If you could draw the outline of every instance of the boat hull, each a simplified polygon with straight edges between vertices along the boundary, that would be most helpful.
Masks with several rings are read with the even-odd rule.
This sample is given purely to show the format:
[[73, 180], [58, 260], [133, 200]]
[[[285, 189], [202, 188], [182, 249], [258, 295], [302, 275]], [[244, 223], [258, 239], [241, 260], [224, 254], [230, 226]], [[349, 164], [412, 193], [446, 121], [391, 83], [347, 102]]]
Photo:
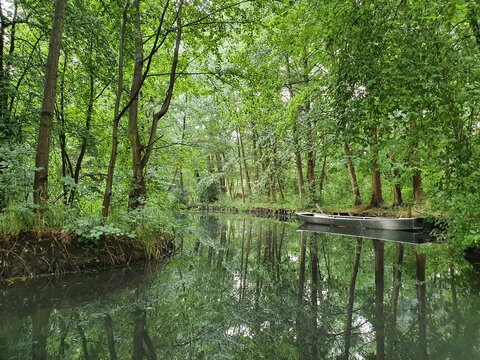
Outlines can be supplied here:
[[297, 231], [304, 232], [318, 233], [352, 237], [359, 238], [363, 238], [411, 244], [423, 244], [427, 242], [426, 236], [423, 231], [406, 231], [390, 230], [370, 229], [362, 228], [340, 227], [313, 224], [309, 223], [304, 223], [299, 227]]
[[389, 230], [418, 230], [423, 229], [423, 218], [396, 218], [374, 217], [346, 216], [322, 214], [307, 212], [299, 212], [297, 215], [300, 221], [312, 224], [332, 226], [342, 227]]

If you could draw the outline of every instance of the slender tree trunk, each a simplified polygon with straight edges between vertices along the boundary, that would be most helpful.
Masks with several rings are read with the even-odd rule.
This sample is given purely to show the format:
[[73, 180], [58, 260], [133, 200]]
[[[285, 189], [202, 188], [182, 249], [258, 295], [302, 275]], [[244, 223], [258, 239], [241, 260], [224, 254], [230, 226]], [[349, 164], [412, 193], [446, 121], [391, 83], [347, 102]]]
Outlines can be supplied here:
[[319, 293], [321, 293], [319, 274], [319, 262], [318, 253], [316, 247], [317, 243], [313, 241], [310, 244], [311, 272], [311, 290], [310, 294], [311, 316], [311, 326], [312, 330], [311, 335], [311, 360], [317, 360], [319, 357], [318, 340], [319, 336], [318, 325], [318, 307]]
[[49, 159], [49, 153], [51, 138], [51, 132], [53, 124], [53, 114], [55, 102], [56, 91], [57, 73], [61, 44], [66, 6], [67, 0], [56, 0], [55, 6], [55, 10], [46, 67], [46, 73], [42, 107], [41, 112], [36, 153], [35, 168], [38, 169], [35, 173], [33, 186], [34, 192], [34, 200], [35, 204], [44, 207], [48, 199], [48, 181]]
[[[305, 201], [306, 197], [303, 169], [302, 159], [300, 149], [299, 141], [298, 126], [297, 119], [295, 119], [292, 130], [293, 134], [293, 139], [294, 153], [297, 172], [297, 179], [298, 185], [299, 197], [302, 203]], [[286, 65], [287, 75], [290, 80], [291, 76], [290, 58], [288, 54], [286, 57]], [[288, 84], [287, 89], [291, 98], [295, 97], [294, 96], [293, 86]]]
[[396, 244], [396, 250], [395, 261], [393, 271], [393, 281], [392, 304], [392, 316], [393, 320], [392, 323], [394, 327], [396, 326], [397, 316], [398, 303], [401, 285], [402, 277], [402, 271], [404, 252], [404, 244]]
[[227, 179], [227, 184], [229, 195], [231, 200], [234, 200], [235, 196], [235, 194], [233, 190], [234, 186], [233, 184], [233, 180], [231, 180]]
[[402, 205], [403, 201], [401, 187], [398, 170], [395, 168], [392, 169], [393, 187], [393, 192], [394, 198], [393, 203], [393, 207], [397, 207]]
[[[7, 111], [6, 105], [8, 102], [7, 80], [7, 76], [4, 65], [4, 50], [5, 44], [4, 40], [5, 28], [6, 28], [5, 19], [3, 12], [2, 4], [0, 1], [0, 125], [5, 128], [3, 132], [9, 132], [8, 123], [6, 111]], [[0, 136], [7, 135], [0, 133]]]
[[217, 167], [217, 171], [219, 175], [219, 181], [220, 191], [223, 195], [226, 191], [225, 176], [224, 177], [223, 170], [221, 154], [217, 152], [216, 151], [215, 155]]
[[354, 198], [354, 205], [357, 206], [361, 205], [362, 202], [361, 199], [360, 191], [357, 179], [356, 173], [355, 166], [352, 160], [351, 152], [350, 147], [348, 143], [344, 143], [344, 151], [346, 160], [352, 189], [352, 191]]
[[[93, 108], [95, 99], [94, 90], [94, 76], [92, 67], [92, 60], [90, 57], [89, 82], [89, 96], [86, 114], [85, 124], [84, 131], [82, 135], [82, 141], [79, 154], [77, 160], [73, 177], [75, 186], [79, 182], [83, 159], [85, 155], [87, 148], [90, 135], [90, 131], [92, 118], [93, 114]], [[74, 201], [76, 193], [76, 189], [74, 186], [70, 193], [69, 202], [71, 205]], [[90, 47], [90, 55], [93, 50], [93, 43], [91, 40]]]
[[274, 202], [276, 201], [275, 178], [272, 174], [270, 177], [270, 198], [272, 202]]
[[356, 281], [360, 266], [361, 253], [362, 245], [362, 238], [357, 238], [357, 241], [355, 251], [355, 258], [353, 266], [349, 289], [348, 301], [347, 310], [347, 318], [345, 332], [344, 342], [345, 342], [343, 358], [346, 360], [350, 359], [350, 348], [352, 328], [353, 313], [353, 309], [355, 297], [355, 293]]
[[[310, 117], [308, 123], [308, 128], [307, 143], [308, 149], [306, 157], [307, 161], [307, 181], [309, 186], [310, 192], [315, 191], [315, 176], [316, 154], [315, 148], [314, 139], [316, 135], [316, 127], [315, 120]], [[303, 76], [304, 84], [308, 86], [309, 80], [309, 71], [308, 58], [306, 49], [304, 49], [303, 60], [304, 69], [303, 70]], [[305, 113], [309, 113], [311, 109], [310, 99], [308, 97], [305, 102]]]
[[252, 189], [250, 176], [246, 159], [245, 154], [244, 146], [243, 142], [243, 138], [239, 127], [238, 129], [238, 133], [243, 163], [245, 171], [245, 174], [247, 183], [248, 193], [250, 197], [252, 194]]
[[124, 65], [124, 43], [125, 29], [127, 21], [127, 17], [130, 0], [125, 0], [125, 2], [120, 30], [119, 41], [118, 68], [118, 73], [116, 97], [114, 109], [114, 119], [112, 125], [112, 145], [108, 169], [105, 189], [103, 198], [102, 211], [102, 217], [104, 221], [107, 219], [109, 212], [112, 194], [115, 166], [118, 153], [118, 134], [119, 118], [118, 118], [123, 87]]
[[427, 326], [426, 285], [425, 281], [426, 259], [426, 254], [422, 253], [416, 253], [416, 262], [417, 268], [416, 272], [417, 278], [416, 292], [417, 290], [418, 312], [419, 340], [419, 354], [422, 359], [428, 359], [427, 330]]
[[146, 355], [146, 352], [143, 345], [143, 334], [146, 322], [146, 314], [145, 310], [136, 307], [134, 314], [134, 328], [133, 341], [133, 345], [132, 360], [143, 360]]
[[142, 153], [143, 147], [140, 139], [138, 122], [139, 92], [142, 81], [143, 59], [143, 41], [141, 29], [141, 23], [140, 0], [134, 0], [132, 4], [134, 20], [134, 32], [136, 36], [135, 57], [135, 63], [131, 88], [131, 94], [135, 94], [133, 101], [129, 109], [128, 124], [128, 134], [130, 142], [131, 155], [132, 159], [132, 188], [129, 197], [129, 208], [134, 209], [142, 205], [146, 192], [145, 182], [142, 161]]
[[[66, 134], [65, 104], [64, 98], [65, 90], [65, 74], [67, 65], [68, 57], [67, 53], [65, 51], [64, 56], [60, 82], [60, 91], [59, 98], [60, 104], [56, 112], [57, 119], [60, 123], [59, 139], [59, 143], [61, 151], [62, 173], [62, 177], [65, 178], [69, 176], [73, 179], [73, 168], [67, 151]], [[63, 199], [65, 206], [68, 202], [68, 192], [69, 186], [64, 182], [63, 189]]]
[[311, 188], [313, 189], [314, 185], [315, 177], [315, 153], [314, 151], [310, 151], [308, 152], [307, 153], [307, 180]]
[[258, 182], [259, 180], [259, 165], [258, 150], [257, 141], [258, 135], [255, 129], [253, 129], [252, 134], [252, 148], [254, 163], [254, 182]]
[[32, 316], [32, 360], [48, 360], [47, 347], [47, 343], [49, 328], [48, 324], [50, 319], [51, 309], [42, 309], [38, 308]]
[[282, 201], [286, 200], [285, 199], [284, 187], [281, 181], [280, 177], [277, 176], [277, 181], [280, 194]]
[[[302, 203], [305, 201], [306, 197], [304, 180], [303, 169], [301, 154], [299, 148], [298, 139], [296, 135], [294, 135], [295, 160], [297, 172], [297, 177], [299, 196]], [[296, 131], [296, 127], [295, 126], [294, 131]]]
[[115, 345], [113, 327], [113, 321], [110, 315], [111, 314], [106, 314], [105, 319], [105, 326], [108, 345], [108, 347], [110, 355], [110, 360], [117, 360], [118, 358], [115, 347]]
[[301, 236], [300, 251], [298, 283], [297, 302], [296, 327], [297, 337], [297, 346], [298, 350], [299, 358], [302, 359], [308, 358], [307, 352], [305, 326], [305, 316], [303, 311], [304, 307], [304, 297], [306, 274], [306, 256], [307, 236], [305, 232], [301, 232], [300, 235]]
[[373, 240], [375, 256], [375, 311], [376, 315], [375, 323], [376, 353], [376, 358], [380, 360], [385, 359], [385, 332], [384, 309], [384, 242], [377, 240]]
[[245, 202], [245, 194], [244, 183], [243, 174], [242, 163], [240, 146], [240, 142], [239, 138], [240, 136], [237, 128], [237, 152], [239, 164], [240, 180], [242, 195], [242, 202]]
[[89, 360], [91, 359], [89, 351], [88, 343], [85, 332], [83, 328], [80, 324], [81, 323], [77, 322], [77, 330], [79, 334], [82, 346], [84, 357], [85, 360]]

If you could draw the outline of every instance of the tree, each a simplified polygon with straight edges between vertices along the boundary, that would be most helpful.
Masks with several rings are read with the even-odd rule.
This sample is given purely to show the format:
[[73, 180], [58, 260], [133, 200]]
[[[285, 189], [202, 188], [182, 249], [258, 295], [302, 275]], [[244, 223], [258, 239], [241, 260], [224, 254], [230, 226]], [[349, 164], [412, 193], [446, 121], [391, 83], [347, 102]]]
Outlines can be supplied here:
[[55, 102], [56, 91], [57, 75], [61, 44], [67, 0], [56, 0], [55, 4], [55, 8], [48, 55], [46, 66], [45, 83], [38, 135], [35, 165], [36, 169], [34, 182], [33, 186], [34, 190], [34, 201], [36, 205], [45, 206], [48, 196], [48, 182], [49, 160], [51, 138], [51, 134], [53, 123], [53, 114]]

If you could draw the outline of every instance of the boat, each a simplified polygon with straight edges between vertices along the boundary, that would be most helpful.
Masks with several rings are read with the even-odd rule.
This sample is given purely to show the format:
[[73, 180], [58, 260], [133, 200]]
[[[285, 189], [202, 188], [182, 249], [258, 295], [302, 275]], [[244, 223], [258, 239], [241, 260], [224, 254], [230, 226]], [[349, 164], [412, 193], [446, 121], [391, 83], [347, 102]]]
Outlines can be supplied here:
[[296, 214], [301, 221], [306, 223], [342, 227], [361, 228], [390, 230], [419, 230], [423, 229], [424, 218], [396, 218], [374, 217], [353, 216], [335, 215], [322, 213], [304, 212], [297, 212]]
[[389, 241], [398, 243], [415, 244], [424, 244], [430, 241], [423, 231], [411, 231], [385, 230], [361, 228], [341, 227], [304, 223], [296, 230], [301, 232], [329, 234], [350, 237], [372, 239], [384, 241]]

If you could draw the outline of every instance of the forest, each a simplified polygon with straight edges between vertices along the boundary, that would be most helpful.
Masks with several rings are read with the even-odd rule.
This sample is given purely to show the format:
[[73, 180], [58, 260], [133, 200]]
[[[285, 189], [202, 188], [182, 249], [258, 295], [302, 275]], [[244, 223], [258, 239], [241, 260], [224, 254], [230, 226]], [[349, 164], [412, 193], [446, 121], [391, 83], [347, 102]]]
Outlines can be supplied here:
[[480, 245], [480, 4], [473, 0], [347, 0], [0, 0], [0, 236], [5, 239], [27, 230], [75, 233], [86, 244], [97, 243], [102, 236], [128, 236], [147, 243], [160, 232], [175, 233], [176, 214], [201, 203], [242, 208], [253, 207], [361, 211], [406, 212], [442, 219], [448, 225], [441, 236], [459, 248]]

